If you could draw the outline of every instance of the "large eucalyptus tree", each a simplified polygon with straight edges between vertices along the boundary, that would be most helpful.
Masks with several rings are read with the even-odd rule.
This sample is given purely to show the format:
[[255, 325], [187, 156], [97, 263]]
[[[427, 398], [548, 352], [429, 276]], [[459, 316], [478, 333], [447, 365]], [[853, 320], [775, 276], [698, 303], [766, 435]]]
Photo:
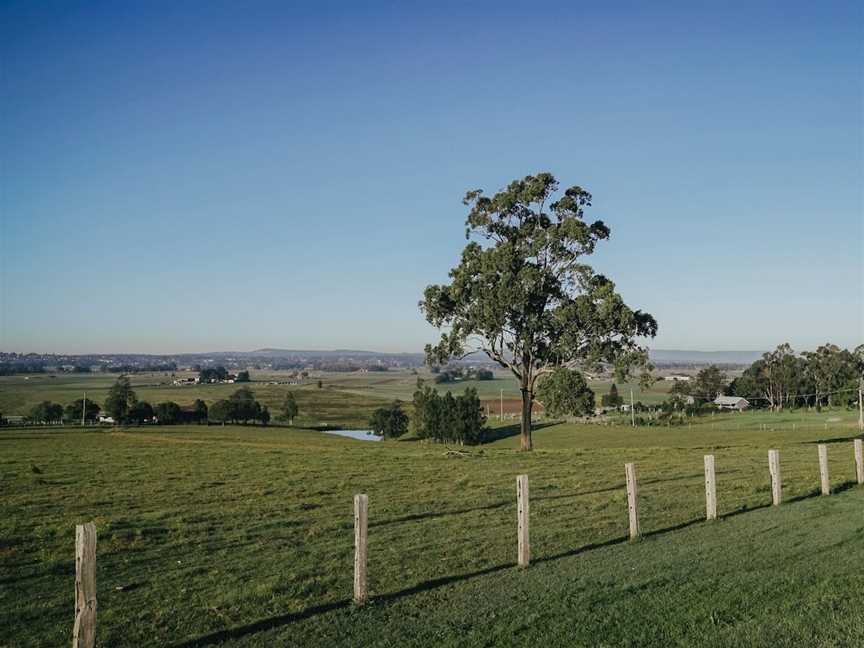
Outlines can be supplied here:
[[469, 191], [462, 202], [470, 208], [466, 223], [466, 244], [459, 265], [450, 271], [450, 284], [427, 286], [420, 307], [429, 323], [445, 329], [437, 345], [426, 345], [427, 362], [437, 365], [478, 350], [518, 378], [522, 396], [521, 449], [532, 450], [531, 421], [532, 405], [538, 380], [560, 367], [587, 369], [602, 365], [613, 366], [620, 378], [638, 366], [647, 366], [647, 351], [639, 345], [638, 337], [654, 337], [658, 325], [651, 315], [629, 308], [615, 290], [614, 283], [585, 264], [582, 258], [593, 253], [598, 242], [609, 238], [610, 230], [602, 221], [586, 222], [583, 210], [591, 204], [591, 194], [575, 185], [556, 198], [559, 182], [548, 172], [514, 181], [490, 198], [480, 190]]

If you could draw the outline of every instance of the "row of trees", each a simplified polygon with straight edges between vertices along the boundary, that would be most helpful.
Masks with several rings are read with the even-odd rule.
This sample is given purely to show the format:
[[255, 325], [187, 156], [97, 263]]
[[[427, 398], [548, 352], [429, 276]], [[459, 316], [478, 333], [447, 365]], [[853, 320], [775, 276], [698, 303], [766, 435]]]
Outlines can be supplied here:
[[225, 367], [221, 366], [211, 367], [201, 369], [199, 373], [199, 382], [206, 383], [213, 381], [217, 382], [227, 380], [229, 373]]
[[27, 417], [30, 422], [49, 424], [60, 423], [64, 421], [79, 422], [93, 422], [97, 420], [102, 410], [99, 404], [92, 400], [82, 398], [74, 401], [64, 407], [51, 401], [43, 401], [32, 407], [29, 412]]
[[260, 403], [255, 399], [254, 394], [249, 388], [243, 387], [234, 392], [229, 398], [216, 401], [209, 408], [208, 421], [224, 424], [229, 422], [246, 424], [250, 422], [259, 422], [263, 425], [267, 425], [270, 421], [271, 417], [268, 407]]
[[[203, 400], [197, 399], [191, 408], [184, 408], [172, 401], [161, 402], [154, 406], [145, 401], [139, 401], [129, 379], [124, 376], [119, 378], [109, 390], [103, 409], [99, 404], [89, 399], [79, 399], [64, 407], [50, 401], [43, 401], [32, 408], [28, 417], [31, 422], [51, 424], [67, 421], [79, 422], [83, 419], [87, 422], [95, 422], [103, 411], [117, 423], [134, 423], [141, 424], [153, 421], [167, 425], [183, 423], [240, 423], [259, 422], [265, 426], [271, 421], [270, 409], [255, 399], [254, 393], [247, 387], [240, 388], [227, 399], [217, 401], [209, 407]], [[289, 391], [280, 406], [280, 414], [278, 418], [292, 424], [299, 411], [295, 396]]]
[[864, 344], [851, 351], [829, 343], [819, 347], [814, 351], [807, 351], [797, 354], [788, 343], [784, 343], [749, 366], [741, 375], [730, 382], [725, 372], [713, 365], [702, 369], [692, 382], [676, 381], [671, 390], [672, 395], [690, 396], [697, 406], [712, 401], [719, 395], [739, 396], [747, 399], [753, 407], [762, 407], [777, 411], [788, 408], [809, 407], [819, 410], [824, 406], [855, 406], [858, 398], [858, 390], [864, 375]]
[[780, 345], [747, 368], [742, 376], [733, 380], [728, 390], [731, 394], [745, 397], [757, 404], [775, 410], [803, 406], [820, 409], [824, 406], [852, 406], [857, 400], [857, 391], [864, 374], [864, 343], [853, 350], [843, 349], [833, 344], [827, 343], [819, 347], [815, 351], [796, 354], [789, 343]]
[[788, 343], [784, 343], [749, 366], [742, 375], [730, 381], [726, 373], [715, 364], [700, 370], [692, 382], [676, 381], [671, 390], [671, 395], [666, 404], [667, 409], [684, 409], [688, 407], [699, 413], [719, 395], [739, 396], [748, 400], [752, 407], [766, 408], [777, 411], [789, 408], [808, 407], [818, 410], [825, 406], [853, 407], [857, 404], [859, 388], [864, 377], [864, 344], [853, 350], [843, 349], [828, 342], [813, 351], [807, 351], [797, 354]]
[[434, 380], [435, 384], [451, 383], [460, 380], [472, 380], [485, 381], [494, 379], [494, 373], [489, 369], [469, 367], [465, 368], [450, 366], [444, 369], [433, 368]]
[[396, 438], [405, 434], [410, 430], [418, 438], [447, 443], [455, 443], [461, 445], [471, 445], [481, 443], [484, 437], [486, 418], [483, 413], [478, 395], [474, 388], [469, 388], [461, 395], [455, 396], [449, 391], [442, 396], [432, 387], [424, 384], [419, 379], [413, 397], [413, 417], [409, 417], [402, 408], [402, 404], [398, 401], [374, 411], [370, 420], [370, 427], [375, 434], [388, 438]]

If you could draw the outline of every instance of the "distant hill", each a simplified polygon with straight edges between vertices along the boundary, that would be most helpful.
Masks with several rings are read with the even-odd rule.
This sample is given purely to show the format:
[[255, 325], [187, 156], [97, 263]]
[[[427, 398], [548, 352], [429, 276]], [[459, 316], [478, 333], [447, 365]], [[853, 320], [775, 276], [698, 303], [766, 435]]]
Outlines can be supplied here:
[[393, 359], [416, 358], [421, 360], [425, 356], [421, 353], [404, 353], [382, 352], [363, 350], [336, 349], [332, 350], [310, 350], [292, 349], [265, 348], [247, 352], [235, 352], [235, 355], [279, 358], [285, 357], [304, 358], [308, 357], [323, 358], [359, 358], [363, 357], [370, 358], [389, 358]]
[[680, 364], [695, 365], [720, 364], [732, 364], [749, 365], [763, 355], [764, 351], [700, 351], [653, 349], [648, 353], [652, 362], [670, 365]]

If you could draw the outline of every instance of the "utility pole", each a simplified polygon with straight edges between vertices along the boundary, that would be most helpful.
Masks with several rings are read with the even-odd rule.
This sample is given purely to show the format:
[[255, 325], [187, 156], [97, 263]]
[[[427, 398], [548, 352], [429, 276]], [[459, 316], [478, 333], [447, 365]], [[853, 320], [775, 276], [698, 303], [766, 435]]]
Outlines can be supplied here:
[[503, 421], [503, 387], [500, 391], [500, 413], [499, 420]]
[[631, 421], [632, 427], [636, 427], [635, 420], [634, 397], [632, 388], [630, 389], [631, 403]]
[[86, 414], [86, 389], [84, 392], [84, 397], [82, 403], [82, 418], [81, 422], [82, 428], [85, 424]]

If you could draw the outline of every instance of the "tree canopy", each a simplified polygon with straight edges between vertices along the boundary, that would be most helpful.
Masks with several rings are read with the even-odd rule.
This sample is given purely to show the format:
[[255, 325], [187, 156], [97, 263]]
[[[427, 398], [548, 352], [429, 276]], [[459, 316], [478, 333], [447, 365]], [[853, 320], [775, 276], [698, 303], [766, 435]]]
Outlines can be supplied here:
[[375, 409], [370, 419], [370, 427], [374, 434], [388, 438], [396, 438], [401, 436], [406, 433], [408, 429], [409, 419], [407, 414], [402, 409], [401, 402], [396, 401], [385, 407]]
[[121, 375], [109, 390], [104, 409], [114, 420], [119, 423], [126, 419], [130, 409], [137, 403], [137, 398], [128, 378]]
[[155, 416], [160, 424], [169, 425], [179, 423], [182, 417], [182, 412], [180, 406], [171, 400], [166, 402], [158, 403], [154, 409]]
[[251, 421], [259, 421], [266, 425], [270, 419], [269, 410], [256, 400], [253, 391], [247, 387], [243, 387], [235, 391], [228, 399], [218, 400], [211, 405], [207, 411], [208, 420], [223, 424], [229, 421], [247, 423]]
[[818, 409], [825, 405], [837, 405], [854, 406], [857, 402], [859, 384], [864, 378], [864, 344], [853, 350], [843, 349], [833, 344], [827, 343], [812, 351], [806, 351], [797, 356], [789, 343], [784, 343], [752, 364], [739, 377], [732, 381], [729, 389], [734, 395], [745, 397], [755, 405], [762, 406], [775, 410], [804, 405]]
[[293, 421], [300, 411], [294, 394], [290, 391], [288, 391], [281, 406], [282, 417], [289, 422], [289, 424], [293, 425]]
[[698, 401], [713, 401], [720, 395], [724, 394], [727, 389], [728, 383], [728, 377], [725, 372], [713, 364], [701, 369], [697, 374], [691, 385], [680, 381], [689, 388], [688, 394]]
[[[97, 419], [101, 409], [97, 403], [89, 399], [77, 399], [65, 407], [65, 417], [72, 422], [80, 422], [83, 416], [86, 421], [93, 421]], [[84, 406], [86, 401], [86, 409]]]
[[45, 400], [32, 407], [29, 413], [29, 419], [34, 422], [43, 423], [50, 423], [61, 422], [64, 411], [62, 405]]
[[521, 449], [531, 450], [531, 407], [538, 379], [560, 367], [575, 368], [609, 364], [623, 377], [636, 365], [647, 366], [647, 352], [636, 343], [639, 337], [654, 337], [658, 327], [652, 315], [629, 308], [615, 290], [614, 283], [585, 264], [582, 258], [593, 253], [597, 244], [609, 238], [610, 230], [602, 221], [586, 222], [584, 212], [591, 204], [591, 193], [578, 186], [569, 187], [557, 200], [553, 200], [559, 184], [551, 173], [541, 173], [515, 181], [490, 198], [479, 189], [467, 192], [463, 202], [469, 209], [466, 224], [466, 244], [459, 265], [450, 271], [450, 284], [427, 286], [420, 307], [429, 322], [438, 328], [447, 328], [436, 345], [426, 345], [427, 362], [439, 365], [477, 349], [518, 378], [522, 397]]
[[418, 438], [442, 442], [453, 442], [462, 445], [471, 445], [481, 443], [484, 439], [486, 419], [482, 410], [476, 389], [468, 388], [460, 395], [455, 397], [449, 391], [443, 396], [430, 386], [424, 385], [422, 380], [418, 380], [417, 387], [413, 399], [414, 414], [411, 420], [411, 429]]

